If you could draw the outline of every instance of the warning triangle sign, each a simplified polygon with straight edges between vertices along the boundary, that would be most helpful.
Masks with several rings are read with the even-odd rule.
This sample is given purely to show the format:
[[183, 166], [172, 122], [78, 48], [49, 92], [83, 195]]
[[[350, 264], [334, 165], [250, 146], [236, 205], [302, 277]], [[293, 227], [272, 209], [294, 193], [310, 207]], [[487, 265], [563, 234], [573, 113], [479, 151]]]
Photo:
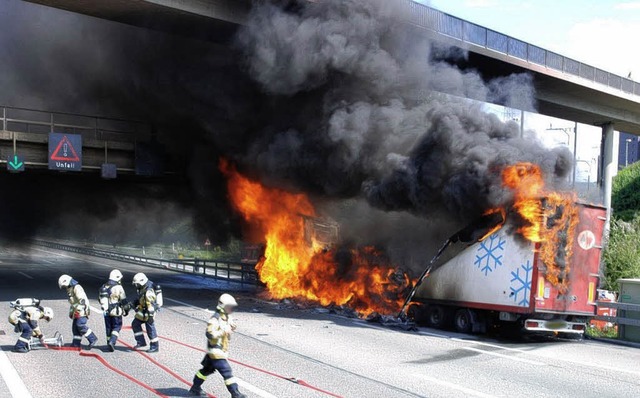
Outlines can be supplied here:
[[56, 161], [76, 162], [81, 161], [75, 149], [70, 141], [66, 135], [60, 141], [49, 159]]

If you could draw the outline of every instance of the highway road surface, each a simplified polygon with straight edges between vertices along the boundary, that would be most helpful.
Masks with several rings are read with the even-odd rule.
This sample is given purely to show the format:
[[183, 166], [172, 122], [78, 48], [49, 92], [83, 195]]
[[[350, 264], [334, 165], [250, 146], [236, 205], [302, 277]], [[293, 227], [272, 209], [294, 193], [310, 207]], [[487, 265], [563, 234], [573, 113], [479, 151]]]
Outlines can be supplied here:
[[[414, 332], [399, 331], [315, 309], [298, 309], [260, 299], [261, 293], [213, 280], [46, 249], [4, 246], [0, 251], [0, 294], [4, 324], [0, 328], [0, 397], [26, 398], [33, 397], [186, 397], [189, 384], [203, 356], [205, 324], [220, 292], [226, 291], [235, 294], [240, 304], [237, 315], [239, 330], [232, 340], [232, 364], [242, 390], [250, 397], [400, 397], [640, 397], [640, 350], [590, 341], [510, 341], [425, 329]], [[130, 282], [134, 272], [147, 272], [150, 278], [164, 287], [165, 307], [156, 319], [161, 338], [160, 353], [154, 354], [135, 353], [125, 346], [134, 344], [132, 331], [124, 331], [117, 352], [106, 352], [102, 314], [95, 308], [89, 325], [100, 337], [98, 348], [91, 351], [94, 356], [82, 355], [78, 352], [40, 349], [24, 355], [10, 352], [17, 337], [6, 320], [10, 310], [7, 302], [19, 297], [36, 297], [55, 310], [56, 316], [52, 322], [43, 324], [45, 335], [62, 332], [68, 344], [72, 337], [65, 292], [57, 288], [59, 274], [69, 273], [83, 285], [97, 307], [98, 289], [115, 266], [124, 272], [127, 294], [134, 295]], [[211, 396], [228, 397], [220, 375], [212, 375], [204, 386]], [[129, 325], [132, 315], [124, 321]]]

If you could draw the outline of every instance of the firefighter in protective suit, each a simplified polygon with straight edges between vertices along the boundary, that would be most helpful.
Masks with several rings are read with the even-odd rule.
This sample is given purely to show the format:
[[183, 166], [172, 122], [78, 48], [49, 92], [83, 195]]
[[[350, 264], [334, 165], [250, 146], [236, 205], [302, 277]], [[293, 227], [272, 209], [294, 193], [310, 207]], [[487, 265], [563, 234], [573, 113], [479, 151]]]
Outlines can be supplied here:
[[53, 319], [53, 310], [48, 307], [27, 307], [23, 309], [17, 307], [9, 316], [9, 322], [15, 326], [17, 332], [21, 333], [19, 338], [12, 351], [20, 353], [25, 353], [29, 352], [29, 344], [32, 336], [38, 338], [42, 341], [44, 340], [44, 336], [38, 324], [39, 320], [43, 319], [48, 322]]
[[110, 272], [108, 281], [102, 285], [99, 291], [99, 300], [104, 316], [107, 342], [109, 351], [114, 352], [116, 343], [123, 324], [123, 315], [127, 316], [130, 307], [126, 299], [126, 294], [124, 289], [121, 284], [123, 276], [119, 270], [115, 269]]
[[208, 322], [206, 331], [207, 343], [207, 353], [201, 363], [202, 367], [195, 375], [193, 379], [193, 385], [189, 391], [192, 395], [199, 396], [207, 396], [206, 392], [202, 391], [202, 386], [207, 377], [217, 371], [221, 374], [230, 393], [232, 398], [246, 398], [246, 396], [239, 391], [237, 381], [233, 376], [231, 368], [228, 359], [229, 342], [231, 335], [236, 328], [236, 325], [231, 316], [237, 306], [237, 303], [233, 296], [225, 293], [220, 296], [216, 310]]
[[158, 339], [155, 323], [155, 316], [158, 308], [156, 291], [153, 284], [144, 273], [137, 273], [133, 279], [133, 285], [137, 288], [138, 298], [134, 304], [136, 309], [135, 318], [132, 323], [132, 329], [137, 343], [134, 349], [138, 350], [142, 350], [147, 346], [142, 327], [144, 323], [150, 342], [148, 352], [159, 352], [159, 337]]
[[70, 276], [65, 274], [59, 278], [58, 283], [60, 289], [66, 289], [69, 299], [70, 306], [69, 317], [72, 321], [73, 340], [72, 347], [81, 347], [82, 338], [87, 338], [89, 344], [88, 349], [93, 348], [97, 343], [98, 338], [87, 324], [90, 313], [90, 305], [89, 300], [84, 290], [80, 284]]

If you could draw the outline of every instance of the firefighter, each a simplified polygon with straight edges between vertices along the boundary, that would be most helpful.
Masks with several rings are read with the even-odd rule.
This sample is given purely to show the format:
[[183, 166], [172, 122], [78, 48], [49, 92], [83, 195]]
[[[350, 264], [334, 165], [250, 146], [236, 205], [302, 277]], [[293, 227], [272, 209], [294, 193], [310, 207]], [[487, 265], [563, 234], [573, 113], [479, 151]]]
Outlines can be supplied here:
[[121, 284], [123, 276], [119, 270], [115, 269], [110, 272], [108, 281], [102, 285], [99, 291], [99, 301], [103, 312], [105, 324], [107, 342], [109, 351], [114, 352], [116, 343], [123, 324], [123, 315], [127, 317], [130, 307], [129, 303], [126, 300], [126, 294], [124, 289]]
[[231, 316], [237, 306], [237, 303], [233, 296], [225, 293], [220, 296], [216, 310], [208, 322], [206, 331], [207, 343], [207, 353], [201, 363], [202, 367], [195, 375], [193, 379], [193, 385], [189, 391], [192, 395], [199, 396], [208, 396], [202, 389], [202, 385], [209, 375], [217, 371], [221, 374], [230, 393], [232, 398], [246, 398], [246, 396], [239, 391], [237, 381], [233, 376], [231, 367], [227, 359], [228, 355], [229, 343], [231, 335], [236, 328], [236, 325]]
[[144, 323], [150, 342], [148, 352], [152, 353], [159, 351], [159, 341], [155, 324], [155, 318], [156, 312], [159, 308], [159, 297], [156, 293], [153, 282], [149, 280], [144, 273], [137, 273], [133, 279], [133, 285], [137, 288], [138, 298], [134, 304], [136, 309], [135, 318], [132, 323], [132, 327], [137, 344], [133, 349], [142, 350], [146, 347], [146, 341], [142, 328]]
[[89, 350], [96, 345], [98, 339], [94, 332], [89, 328], [87, 324], [90, 313], [90, 304], [87, 296], [84, 290], [80, 284], [70, 276], [65, 274], [59, 277], [58, 284], [60, 289], [66, 289], [69, 299], [70, 307], [69, 314], [69, 318], [73, 320], [72, 325], [73, 338], [72, 347], [81, 347], [82, 337], [86, 337], [89, 343], [88, 348]]
[[52, 309], [48, 307], [32, 307], [20, 308], [16, 308], [9, 316], [9, 322], [15, 326], [16, 332], [21, 333], [12, 351], [19, 353], [28, 353], [30, 348], [29, 344], [32, 336], [38, 338], [42, 343], [44, 340], [44, 336], [38, 324], [39, 320], [43, 319], [49, 322], [53, 319], [54, 314]]

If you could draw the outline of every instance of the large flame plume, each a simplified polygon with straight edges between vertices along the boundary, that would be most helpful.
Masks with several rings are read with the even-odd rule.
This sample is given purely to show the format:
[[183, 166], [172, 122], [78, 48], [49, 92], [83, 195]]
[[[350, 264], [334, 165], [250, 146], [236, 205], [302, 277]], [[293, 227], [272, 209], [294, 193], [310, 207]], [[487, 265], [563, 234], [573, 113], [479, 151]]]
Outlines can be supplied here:
[[402, 305], [406, 290], [412, 284], [406, 274], [399, 273], [396, 268], [388, 265], [385, 257], [373, 247], [353, 249], [337, 254], [334, 248], [329, 248], [305, 232], [305, 221], [317, 217], [314, 207], [306, 195], [267, 187], [240, 174], [232, 165], [223, 160], [219, 167], [228, 179], [228, 191], [231, 202], [247, 223], [254, 234], [258, 233], [266, 244], [264, 256], [256, 266], [260, 279], [266, 286], [271, 297], [275, 299], [290, 298], [302, 298], [324, 305], [345, 305], [364, 315], [374, 312], [395, 313]]
[[545, 274], [548, 281], [562, 293], [567, 293], [569, 286], [568, 276], [575, 232], [579, 219], [578, 209], [575, 203], [577, 199], [575, 193], [550, 191], [546, 189], [542, 171], [538, 165], [531, 163], [519, 163], [503, 169], [502, 174], [503, 185], [513, 191], [514, 197], [512, 209], [519, 218], [517, 233], [531, 242], [539, 243], [538, 256], [546, 268]]

